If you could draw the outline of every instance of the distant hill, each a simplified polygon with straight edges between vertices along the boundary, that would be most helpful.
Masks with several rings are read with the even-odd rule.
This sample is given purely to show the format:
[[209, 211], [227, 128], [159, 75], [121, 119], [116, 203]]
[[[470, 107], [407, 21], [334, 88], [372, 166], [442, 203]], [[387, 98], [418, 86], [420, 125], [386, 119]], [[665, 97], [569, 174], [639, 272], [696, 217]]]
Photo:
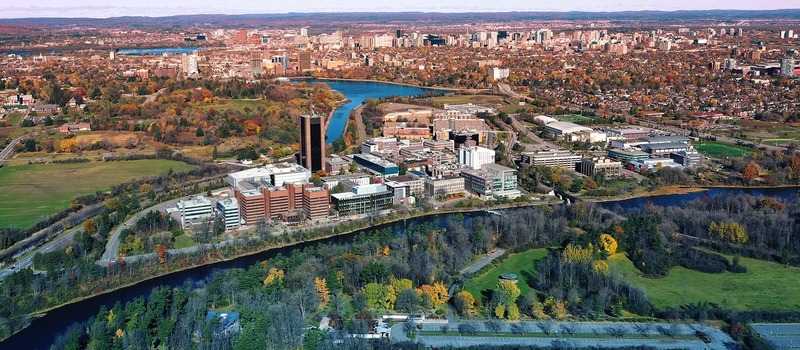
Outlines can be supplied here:
[[752, 11], [740, 10], [665, 11], [586, 12], [483, 12], [461, 13], [409, 12], [299, 13], [231, 15], [208, 14], [198, 15], [184, 15], [160, 17], [149, 17], [139, 16], [102, 18], [38, 18], [0, 19], [0, 25], [35, 27], [87, 26], [104, 27], [160, 27], [196, 25], [220, 27], [261, 26], [285, 26], [295, 24], [309, 24], [318, 23], [327, 25], [338, 24], [378, 23], [397, 24], [407, 23], [426, 24], [472, 23], [508, 21], [553, 20], [629, 20], [652, 21], [690, 21], [708, 19], [719, 21], [732, 21], [752, 19], [800, 19], [800, 8], [779, 10]]

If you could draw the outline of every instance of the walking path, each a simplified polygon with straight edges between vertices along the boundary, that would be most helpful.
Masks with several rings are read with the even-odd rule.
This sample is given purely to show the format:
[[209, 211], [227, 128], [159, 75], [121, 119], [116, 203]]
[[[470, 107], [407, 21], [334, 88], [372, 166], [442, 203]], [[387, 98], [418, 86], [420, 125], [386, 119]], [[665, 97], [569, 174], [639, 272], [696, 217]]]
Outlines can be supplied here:
[[[552, 346], [554, 342], [563, 342], [579, 348], [598, 347], [618, 348], [622, 347], [645, 346], [661, 349], [727, 349], [727, 345], [735, 343], [728, 335], [718, 329], [699, 324], [650, 324], [641, 334], [634, 323], [620, 322], [558, 322], [554, 321], [532, 322], [496, 322], [499, 326], [496, 332], [488, 330], [485, 322], [470, 321], [457, 323], [455, 327], [448, 323], [449, 329], [446, 333], [441, 330], [446, 324], [440, 321], [424, 321], [419, 324], [427, 334], [418, 334], [416, 340], [426, 345], [435, 347], [452, 346], [462, 347], [478, 345], [532, 345], [546, 347]], [[391, 340], [399, 341], [408, 340], [403, 323], [392, 326], [390, 333]], [[460, 335], [458, 325], [469, 325], [481, 334]], [[609, 329], [621, 330], [625, 336], [617, 338], [609, 336]], [[521, 326], [524, 331], [523, 335], [512, 335], [512, 325]], [[696, 330], [706, 334], [710, 342], [706, 343], [696, 336]], [[676, 335], [675, 340], [662, 334], [664, 330], [674, 331]], [[545, 334], [541, 329], [540, 324], [550, 329], [549, 334]], [[429, 332], [436, 332], [441, 334], [433, 335]], [[489, 335], [485, 332], [490, 332], [497, 335]]]

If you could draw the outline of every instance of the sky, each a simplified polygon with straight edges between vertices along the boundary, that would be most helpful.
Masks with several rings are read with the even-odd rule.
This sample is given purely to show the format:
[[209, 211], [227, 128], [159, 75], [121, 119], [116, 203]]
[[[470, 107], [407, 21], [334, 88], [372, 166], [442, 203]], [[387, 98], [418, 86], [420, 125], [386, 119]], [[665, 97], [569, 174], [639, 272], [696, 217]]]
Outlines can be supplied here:
[[505, 0], [501, 1], [481, 0], [218, 0], [26, 0], [12, 2], [5, 5], [0, 13], [0, 18], [51, 17], [88, 17], [101, 18], [123, 16], [164, 16], [186, 14], [251, 14], [301, 12], [382, 12], [405, 11], [444, 12], [570, 11], [616, 11], [661, 10], [665, 11], [684, 10], [734, 9], [751, 10], [764, 10], [788, 8], [800, 8], [800, 0], [569, 0], [563, 1], [541, 0]]

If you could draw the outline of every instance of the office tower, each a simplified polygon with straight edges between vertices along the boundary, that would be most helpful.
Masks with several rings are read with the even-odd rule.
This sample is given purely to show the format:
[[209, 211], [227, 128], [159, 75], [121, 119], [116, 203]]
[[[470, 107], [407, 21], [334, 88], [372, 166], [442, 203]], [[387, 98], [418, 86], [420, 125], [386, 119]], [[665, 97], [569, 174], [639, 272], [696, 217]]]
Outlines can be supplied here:
[[403, 35], [403, 31], [401, 29], [397, 29], [396, 32], [396, 38], [401, 38]]
[[254, 78], [263, 75], [262, 60], [262, 54], [259, 52], [251, 52], [250, 57], [250, 63], [251, 73]]
[[182, 68], [184, 73], [187, 77], [191, 77], [199, 75], [198, 57], [196, 52], [189, 55], [184, 53], [182, 57]]
[[300, 29], [300, 35], [304, 37], [307, 37], [308, 35], [308, 28], [306, 27], [304, 27]]
[[308, 51], [302, 51], [298, 53], [298, 63], [299, 69], [305, 71], [305, 70], [309, 70], [312, 68], [311, 53]]
[[794, 50], [788, 50], [785, 56], [780, 59], [780, 75], [785, 76], [794, 76], [795, 61], [794, 56]]
[[322, 117], [318, 115], [301, 115], [300, 120], [301, 146], [299, 163], [314, 172], [324, 169], [325, 157], [325, 130], [324, 121]]
[[247, 29], [241, 29], [236, 32], [234, 39], [234, 44], [236, 44], [243, 45], [247, 43], [247, 39], [248, 33]]

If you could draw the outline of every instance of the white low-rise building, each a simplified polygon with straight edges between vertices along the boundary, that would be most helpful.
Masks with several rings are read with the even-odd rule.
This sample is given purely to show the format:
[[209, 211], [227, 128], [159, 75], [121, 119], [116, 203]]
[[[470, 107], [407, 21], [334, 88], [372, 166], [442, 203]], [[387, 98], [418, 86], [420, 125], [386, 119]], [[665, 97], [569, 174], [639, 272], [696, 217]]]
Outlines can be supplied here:
[[228, 198], [220, 200], [216, 203], [217, 215], [223, 218], [224, 225], [226, 230], [230, 230], [235, 229], [240, 227], [241, 222], [238, 201], [234, 198]]
[[281, 186], [286, 183], [307, 183], [311, 176], [311, 172], [307, 169], [299, 164], [285, 163], [279, 163], [275, 164], [269, 164], [262, 167], [255, 168], [232, 173], [228, 175], [228, 182], [232, 188], [236, 188], [240, 182], [244, 181], [261, 182], [268, 182], [274, 186]]
[[490, 149], [478, 146], [474, 146], [470, 147], [461, 147], [458, 151], [458, 163], [465, 165], [473, 169], [481, 169], [482, 166], [486, 164], [491, 164], [495, 163], [495, 151]]
[[200, 223], [205, 220], [210, 220], [213, 215], [213, 207], [212, 202], [209, 198], [202, 196], [195, 197], [191, 197], [185, 200], [180, 200], [175, 204], [180, 213], [181, 223], [181, 227], [184, 229], [190, 228], [191, 225]]

